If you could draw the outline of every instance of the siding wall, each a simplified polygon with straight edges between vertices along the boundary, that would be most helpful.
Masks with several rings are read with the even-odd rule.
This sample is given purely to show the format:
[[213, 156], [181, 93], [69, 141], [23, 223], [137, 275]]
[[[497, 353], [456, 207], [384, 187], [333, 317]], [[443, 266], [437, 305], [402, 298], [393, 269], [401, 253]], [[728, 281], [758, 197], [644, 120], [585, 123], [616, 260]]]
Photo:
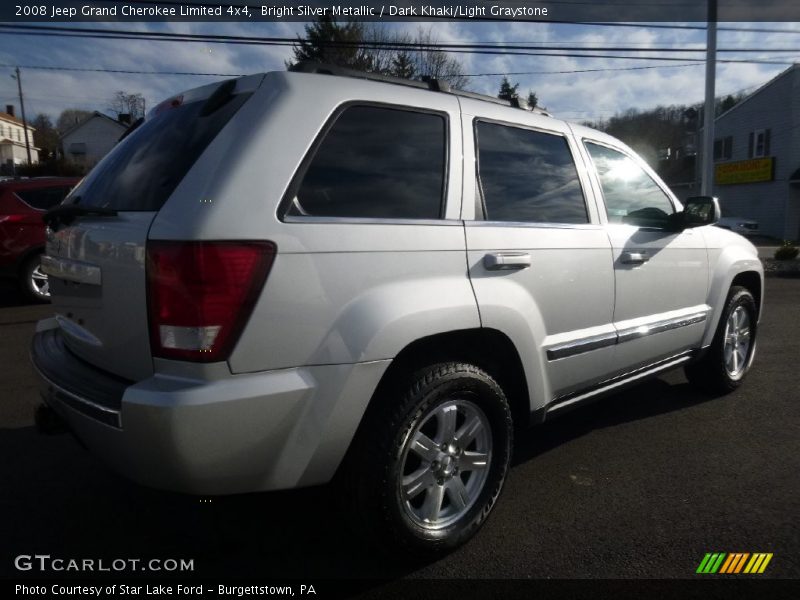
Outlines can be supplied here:
[[770, 129], [770, 147], [769, 156], [775, 157], [775, 176], [772, 182], [720, 185], [714, 185], [714, 194], [720, 198], [723, 216], [736, 216], [758, 220], [762, 233], [784, 239], [797, 240], [800, 236], [800, 185], [787, 183], [789, 178], [800, 165], [800, 70], [794, 67], [765, 88], [717, 120], [715, 126], [715, 139], [732, 136], [733, 141], [731, 161], [748, 160], [749, 132], [761, 129]]
[[[126, 127], [103, 117], [94, 116], [72, 131], [67, 133], [62, 139], [62, 146], [65, 156], [70, 160], [78, 164], [93, 165], [106, 155], [114, 146], [119, 138], [125, 131]], [[85, 144], [86, 151], [85, 155], [71, 153], [72, 144], [77, 143]]]

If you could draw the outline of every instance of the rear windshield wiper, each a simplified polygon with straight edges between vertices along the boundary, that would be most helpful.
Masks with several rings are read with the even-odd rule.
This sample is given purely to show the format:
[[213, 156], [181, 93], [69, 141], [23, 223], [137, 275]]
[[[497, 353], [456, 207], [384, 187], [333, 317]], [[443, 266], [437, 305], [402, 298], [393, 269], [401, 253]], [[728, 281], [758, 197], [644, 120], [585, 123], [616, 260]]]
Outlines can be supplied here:
[[43, 220], [54, 231], [58, 229], [60, 225], [69, 225], [76, 217], [83, 216], [117, 216], [118, 212], [114, 209], [99, 207], [84, 206], [77, 204], [64, 204], [53, 207], [44, 213]]

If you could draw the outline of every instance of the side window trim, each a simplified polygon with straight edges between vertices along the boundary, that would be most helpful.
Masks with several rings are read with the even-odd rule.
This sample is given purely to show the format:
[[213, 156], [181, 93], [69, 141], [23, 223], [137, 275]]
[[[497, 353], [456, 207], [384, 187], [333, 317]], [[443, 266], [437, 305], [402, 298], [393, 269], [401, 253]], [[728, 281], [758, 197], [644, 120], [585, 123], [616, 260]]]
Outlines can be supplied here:
[[[475, 116], [472, 120], [472, 130], [475, 158], [476, 212], [474, 220], [483, 221], [488, 224], [507, 226], [511, 225], [562, 228], [584, 228], [596, 226], [592, 221], [592, 213], [590, 209], [585, 182], [580, 174], [580, 166], [583, 162], [577, 163], [575, 150], [570, 142], [570, 136], [565, 132], [485, 117]], [[480, 173], [480, 154], [478, 130], [479, 123], [484, 123], [509, 127], [562, 138], [565, 142], [576, 172], [576, 177], [582, 197], [587, 219], [586, 223], [555, 223], [536, 221], [509, 221], [493, 220], [489, 218]], [[477, 214], [478, 202], [481, 209], [481, 216]]]
[[[451, 146], [450, 142], [451, 130], [450, 115], [447, 111], [378, 101], [362, 100], [351, 100], [338, 105], [317, 134], [293, 175], [277, 208], [278, 219], [284, 223], [296, 223], [311, 222], [337, 224], [353, 223], [368, 224], [440, 224], [449, 225], [451, 220], [455, 225], [461, 222], [445, 218], [451, 165]], [[355, 107], [370, 107], [434, 115], [442, 118], [444, 125], [444, 167], [438, 219], [432, 219], [353, 217], [342, 217], [306, 215], [289, 215], [289, 211], [296, 203], [295, 198], [308, 171], [321, 146], [336, 123], [345, 111]]]
[[[656, 186], [666, 197], [674, 213], [679, 212], [679, 207], [674, 196], [670, 190], [665, 188], [660, 178], [654, 178], [648, 170], [635, 158], [622, 148], [610, 144], [605, 142], [583, 136], [580, 140], [589, 161], [591, 161], [589, 166], [590, 174], [596, 181], [598, 190], [603, 204], [602, 209], [606, 216], [606, 225], [613, 225], [614, 223], [609, 222], [607, 217], [608, 211], [608, 206], [602, 181], [598, 170], [587, 144], [594, 144], [617, 152], [623, 155], [640, 167]], [[642, 229], [663, 231], [663, 228], [628, 224]]]

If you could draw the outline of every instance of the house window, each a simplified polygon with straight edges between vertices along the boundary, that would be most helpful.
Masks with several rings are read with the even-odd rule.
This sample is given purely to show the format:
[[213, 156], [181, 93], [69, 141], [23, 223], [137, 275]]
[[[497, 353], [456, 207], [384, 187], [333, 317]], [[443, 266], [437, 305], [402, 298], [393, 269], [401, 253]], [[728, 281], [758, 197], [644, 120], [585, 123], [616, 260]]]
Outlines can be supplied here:
[[75, 142], [70, 144], [69, 153], [75, 155], [85, 155], [87, 152], [86, 147], [86, 143], [80, 142]]
[[725, 136], [727, 137], [716, 139], [714, 142], [714, 161], [730, 160], [732, 156], [732, 136]]
[[770, 155], [770, 129], [762, 129], [754, 131], [749, 134], [748, 151], [748, 158], [754, 158], [765, 157]]

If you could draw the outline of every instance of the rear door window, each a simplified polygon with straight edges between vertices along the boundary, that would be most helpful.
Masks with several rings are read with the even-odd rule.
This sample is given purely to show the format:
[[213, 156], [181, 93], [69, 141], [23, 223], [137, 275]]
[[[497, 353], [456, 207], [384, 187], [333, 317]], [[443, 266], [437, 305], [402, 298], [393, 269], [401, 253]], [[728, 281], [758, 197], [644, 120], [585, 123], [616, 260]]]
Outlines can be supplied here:
[[576, 167], [566, 139], [562, 136], [511, 126], [479, 121], [476, 125], [479, 182], [487, 220], [545, 223], [580, 224], [589, 222], [586, 206]]
[[169, 108], [145, 121], [113, 149], [90, 173], [72, 195], [71, 201], [81, 205], [104, 207], [121, 211], [158, 211], [210, 143], [252, 94], [244, 93], [222, 97], [216, 92], [209, 98]]
[[299, 182], [293, 185], [286, 214], [290, 216], [401, 219], [437, 219], [441, 217], [445, 185], [446, 145], [446, 122], [442, 115], [423, 112], [374, 106], [351, 106], [342, 112], [319, 144]]

